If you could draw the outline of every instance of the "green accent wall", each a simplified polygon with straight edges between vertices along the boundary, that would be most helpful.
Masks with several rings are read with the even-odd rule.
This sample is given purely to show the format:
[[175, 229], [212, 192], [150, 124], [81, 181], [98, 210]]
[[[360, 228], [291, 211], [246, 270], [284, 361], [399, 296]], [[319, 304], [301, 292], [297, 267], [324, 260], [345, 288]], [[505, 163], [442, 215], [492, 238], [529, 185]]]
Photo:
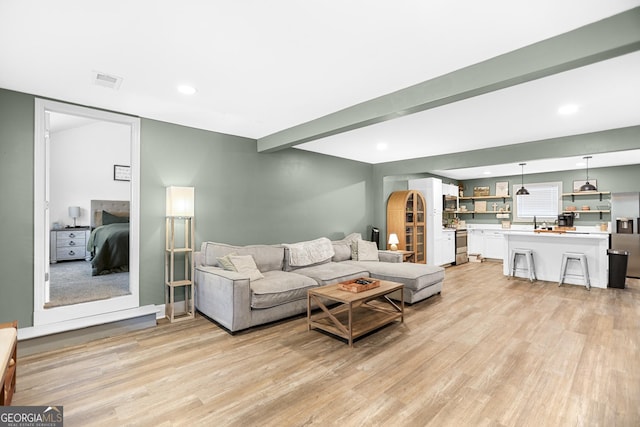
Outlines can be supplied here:
[[[196, 244], [209, 240], [238, 244], [295, 242], [325, 236], [336, 240], [351, 232], [361, 232], [366, 239], [372, 225], [380, 228], [382, 244], [386, 239], [386, 201], [390, 192], [406, 188], [408, 179], [431, 176], [434, 170], [514, 162], [514, 176], [470, 181], [466, 185], [488, 185], [493, 189], [497, 180], [520, 181], [518, 162], [528, 160], [640, 148], [640, 126], [519, 144], [484, 150], [372, 165], [294, 149], [286, 149], [271, 153], [258, 153], [255, 140], [141, 118], [140, 285], [141, 305], [164, 303], [164, 238], [165, 186], [194, 186], [196, 190]], [[0, 193], [3, 201], [0, 205], [0, 227], [3, 243], [0, 247], [0, 322], [17, 319], [22, 327], [32, 326], [33, 300], [33, 176], [34, 96], [0, 89]], [[635, 165], [590, 170], [590, 176], [598, 180], [599, 189], [614, 191], [640, 191], [640, 168]], [[569, 185], [575, 179], [583, 179], [582, 170], [525, 176], [525, 182], [560, 180]]]
[[[164, 303], [164, 263], [165, 187], [170, 185], [195, 186], [196, 220], [196, 245], [207, 239], [234, 244], [276, 243], [293, 242], [321, 237], [339, 238], [351, 232], [369, 233], [374, 207], [371, 197], [373, 185], [371, 165], [293, 149], [270, 154], [258, 154], [255, 140], [192, 128], [141, 118], [140, 253], [140, 305]], [[0, 246], [0, 322], [17, 319], [22, 327], [33, 326], [33, 196], [34, 96], [0, 89], [0, 186], [3, 202], [0, 206], [0, 223], [4, 244]]]
[[0, 246], [0, 322], [18, 320], [20, 326], [31, 326], [33, 310], [33, 270], [34, 236], [33, 209], [34, 175], [33, 171], [34, 155], [34, 105], [32, 96], [0, 89], [0, 199], [0, 227], [2, 239]]

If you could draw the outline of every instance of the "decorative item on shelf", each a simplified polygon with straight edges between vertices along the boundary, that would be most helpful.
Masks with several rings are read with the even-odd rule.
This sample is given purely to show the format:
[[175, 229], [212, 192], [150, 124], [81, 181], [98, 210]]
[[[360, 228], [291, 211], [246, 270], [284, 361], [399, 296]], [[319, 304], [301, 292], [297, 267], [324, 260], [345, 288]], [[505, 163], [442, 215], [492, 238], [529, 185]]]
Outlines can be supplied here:
[[[194, 269], [194, 260], [193, 255], [195, 243], [194, 216], [194, 187], [166, 187], [166, 223], [165, 256], [165, 292], [166, 316], [171, 322], [184, 319], [190, 319], [195, 317], [195, 292], [193, 279]], [[182, 317], [176, 317], [175, 305], [176, 305], [174, 292], [176, 287], [184, 287], [184, 312]], [[182, 242], [183, 246], [176, 248], [176, 220], [183, 220], [184, 237]], [[175, 279], [176, 253], [185, 255], [177, 261], [183, 261], [184, 267], [183, 277], [180, 281]]]
[[474, 187], [473, 192], [473, 196], [476, 197], [489, 196], [490, 194], [490, 190], [488, 186], [477, 186], [479, 187]]
[[572, 205], [571, 206], [567, 206], [565, 210], [568, 211], [576, 211], [577, 209], [577, 207]]
[[81, 216], [81, 211], [80, 207], [76, 206], [72, 206], [68, 208], [68, 212], [69, 216], [73, 218], [73, 227], [75, 228], [77, 227], [76, 223], [76, 219]]
[[591, 156], [584, 156], [586, 157], [582, 157], [586, 160], [586, 182], [580, 187], [580, 191], [597, 191], [597, 188], [594, 180], [594, 184], [589, 183], [589, 159], [593, 157]]
[[524, 187], [523, 180], [523, 176], [524, 166], [527, 164], [525, 163], [521, 163], [519, 164], [521, 167], [521, 187], [516, 193], [516, 195], [529, 195], [529, 194], [528, 190]]
[[586, 205], [583, 205], [581, 208], [582, 211], [588, 211], [590, 210], [590, 206]]
[[399, 250], [398, 249], [397, 244], [398, 246], [399, 241], [398, 237], [396, 233], [391, 233], [389, 237], [389, 242], [388, 242], [390, 246], [390, 250], [395, 251]]
[[509, 185], [508, 181], [503, 181], [505, 182], [496, 182], [496, 196], [499, 196], [508, 197], [509, 193], [509, 188], [508, 190]]
[[477, 212], [486, 212], [487, 210], [487, 202], [485, 201], [476, 201], [474, 210]]
[[491, 204], [493, 212], [497, 212], [497, 203], [493, 202], [495, 203], [492, 203], [492, 206]]

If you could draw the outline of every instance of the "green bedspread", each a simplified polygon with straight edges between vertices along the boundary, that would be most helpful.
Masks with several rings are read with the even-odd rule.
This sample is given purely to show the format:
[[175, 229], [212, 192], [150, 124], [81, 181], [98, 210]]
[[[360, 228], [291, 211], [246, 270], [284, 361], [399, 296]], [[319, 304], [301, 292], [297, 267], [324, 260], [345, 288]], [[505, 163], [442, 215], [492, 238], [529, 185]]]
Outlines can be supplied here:
[[98, 227], [92, 231], [89, 239], [87, 243], [87, 250], [92, 253], [91, 263], [93, 276], [111, 273], [117, 271], [128, 271], [129, 261], [129, 223], [117, 223]]

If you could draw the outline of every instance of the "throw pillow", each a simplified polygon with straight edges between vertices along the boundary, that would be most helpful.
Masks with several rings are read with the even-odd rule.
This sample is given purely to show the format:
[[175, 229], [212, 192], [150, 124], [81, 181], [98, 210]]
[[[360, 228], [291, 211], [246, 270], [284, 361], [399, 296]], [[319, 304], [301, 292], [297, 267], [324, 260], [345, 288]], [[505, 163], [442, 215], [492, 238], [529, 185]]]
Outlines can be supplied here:
[[356, 240], [352, 245], [353, 249], [355, 246], [356, 257], [352, 259], [360, 261], [379, 261], [378, 254], [378, 249], [376, 244], [377, 243], [363, 240]]
[[335, 254], [332, 258], [332, 262], [339, 262], [349, 260], [351, 259], [351, 245], [348, 243], [342, 241], [340, 242], [332, 242]]
[[118, 223], [129, 223], [129, 216], [124, 216], [125, 214], [120, 214], [123, 215], [123, 216], [115, 215], [103, 210], [102, 213], [102, 225], [106, 225]]
[[229, 258], [229, 256], [234, 255], [238, 255], [234, 252], [233, 252], [219, 258], [216, 258], [221, 267], [226, 270], [233, 271], [237, 271], [235, 267]]
[[244, 273], [248, 274], [250, 281], [258, 280], [264, 278], [264, 277], [258, 269], [252, 255], [231, 255], [227, 256], [237, 272]]

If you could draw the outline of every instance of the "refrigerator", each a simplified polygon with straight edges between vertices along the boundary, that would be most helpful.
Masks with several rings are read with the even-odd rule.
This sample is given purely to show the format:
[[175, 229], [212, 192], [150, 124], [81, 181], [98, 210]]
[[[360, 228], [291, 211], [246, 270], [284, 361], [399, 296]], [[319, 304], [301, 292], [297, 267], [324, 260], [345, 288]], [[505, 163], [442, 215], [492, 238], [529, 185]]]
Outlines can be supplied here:
[[612, 222], [611, 249], [627, 251], [628, 253], [627, 277], [640, 278], [640, 192], [626, 192], [624, 193], [612, 193], [611, 198], [611, 216]]

